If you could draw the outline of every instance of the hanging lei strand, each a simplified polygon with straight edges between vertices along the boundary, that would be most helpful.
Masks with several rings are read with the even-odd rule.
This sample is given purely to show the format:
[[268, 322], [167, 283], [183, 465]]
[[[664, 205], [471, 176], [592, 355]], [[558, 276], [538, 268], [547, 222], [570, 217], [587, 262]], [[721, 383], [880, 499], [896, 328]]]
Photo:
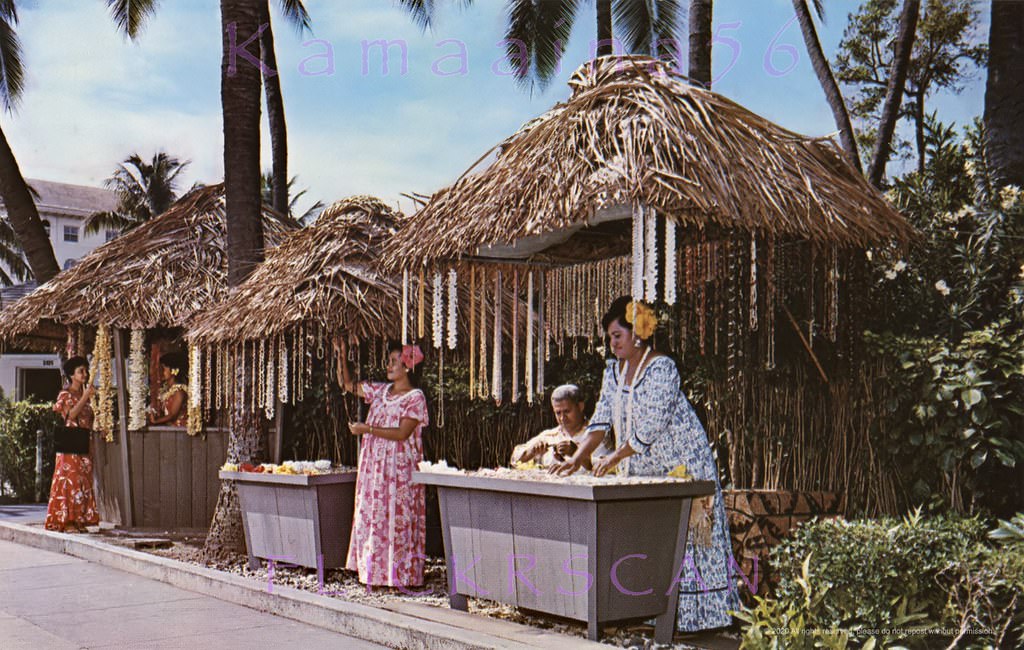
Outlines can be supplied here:
[[130, 374], [129, 387], [129, 430], [137, 431], [146, 428], [146, 410], [148, 399], [148, 382], [145, 352], [145, 332], [140, 329], [132, 329], [130, 337], [130, 349], [129, 370]]
[[266, 383], [264, 393], [266, 418], [271, 421], [274, 417], [277, 398], [276, 356], [274, 342], [272, 338], [271, 340], [267, 342], [268, 352], [266, 360]]
[[653, 304], [657, 299], [658, 260], [656, 235], [657, 225], [657, 212], [648, 206], [644, 211], [645, 239], [645, 251], [644, 255], [645, 269], [645, 301], [649, 304]]
[[634, 202], [632, 221], [632, 260], [631, 283], [631, 295], [635, 301], [643, 295], [644, 271], [644, 244], [643, 240], [644, 232], [644, 216], [643, 207]]
[[758, 325], [758, 311], [757, 304], [758, 300], [757, 287], [757, 243], [756, 236], [752, 234], [750, 242], [750, 263], [749, 296], [749, 329], [756, 332]]
[[664, 251], [664, 301], [671, 306], [675, 305], [677, 298], [677, 272], [676, 227], [675, 221], [666, 214], [665, 218]]
[[[202, 351], [200, 346], [192, 343], [189, 347], [189, 373], [187, 434], [191, 436], [199, 434], [203, 430], [202, 369]], [[207, 377], [207, 385], [211, 379]], [[207, 351], [207, 359], [210, 351]]]
[[455, 268], [451, 268], [448, 272], [447, 333], [447, 346], [449, 350], [455, 350], [457, 346], [457, 314], [458, 306], [457, 273]]
[[409, 273], [408, 269], [403, 269], [402, 289], [401, 324], [401, 339], [402, 345], [408, 344], [408, 313], [409, 291]]
[[475, 268], [469, 266], [469, 273], [471, 282], [470, 291], [470, 303], [469, 307], [470, 315], [470, 322], [469, 333], [470, 337], [469, 348], [469, 362], [470, 366], [469, 375], [469, 397], [471, 400], [476, 398], [477, 394], [477, 360], [476, 356], [477, 346], [476, 338], [477, 334], [476, 324], [477, 276]]
[[766, 292], [765, 318], [767, 345], [766, 369], [771, 370], [775, 368], [775, 307], [776, 281], [774, 269], [775, 247], [774, 241], [769, 239], [767, 243], [765, 258]]
[[433, 301], [432, 302], [432, 329], [433, 347], [438, 350], [442, 347], [443, 335], [442, 327], [443, 325], [443, 309], [444, 297], [441, 271], [435, 270], [432, 280]]
[[519, 362], [518, 358], [519, 344], [518, 322], [519, 278], [518, 268], [513, 271], [513, 287], [511, 305], [512, 345], [511, 394], [511, 400], [513, 404], [518, 403], [519, 397], [519, 388], [518, 384], [519, 370]]
[[113, 443], [113, 386], [111, 368], [111, 346], [110, 335], [106, 325], [101, 324], [97, 329], [93, 360], [95, 371], [94, 375], [99, 377], [99, 389], [94, 398], [95, 430], [104, 434], [104, 441]]
[[279, 370], [278, 393], [279, 401], [283, 404], [287, 403], [289, 399], [288, 382], [288, 377], [289, 361], [285, 334], [281, 333], [278, 340], [278, 356], [279, 360], [278, 364]]
[[839, 274], [838, 263], [838, 254], [835, 246], [831, 246], [829, 254], [829, 264], [827, 290], [826, 325], [826, 333], [829, 340], [834, 343], [837, 336], [838, 310], [838, 278]]
[[480, 268], [479, 327], [479, 332], [478, 397], [481, 399], [486, 399], [489, 393], [487, 362], [487, 341], [486, 310], [486, 286], [487, 282], [485, 268]]
[[492, 378], [492, 395], [496, 403], [500, 405], [502, 401], [502, 369], [501, 346], [502, 298], [502, 273], [500, 269], [495, 272], [494, 319], [494, 332]]
[[546, 329], [546, 310], [545, 306], [546, 300], [544, 277], [542, 272], [541, 282], [539, 284], [539, 293], [537, 310], [538, 326], [538, 350], [537, 359], [536, 392], [542, 399], [544, 392], [544, 377], [545, 361], [550, 353], [549, 342], [550, 334]]
[[[419, 272], [417, 289], [418, 293], [417, 324], [417, 340], [422, 340], [425, 336], [425, 270], [422, 265]], [[435, 290], [436, 288], [436, 280], [435, 282]]]
[[534, 402], [534, 370], [533, 366], [534, 354], [533, 344], [534, 342], [533, 330], [534, 308], [534, 273], [532, 269], [528, 272], [527, 285], [527, 313], [526, 317], [525, 366], [526, 400], [531, 406]]

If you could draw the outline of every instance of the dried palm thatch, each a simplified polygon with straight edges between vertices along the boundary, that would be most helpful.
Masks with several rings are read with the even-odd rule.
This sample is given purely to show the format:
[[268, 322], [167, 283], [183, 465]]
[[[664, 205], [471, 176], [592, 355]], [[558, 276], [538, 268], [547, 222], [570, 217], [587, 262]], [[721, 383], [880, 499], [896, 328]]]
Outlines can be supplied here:
[[583, 65], [570, 79], [573, 95], [487, 153], [482, 160], [496, 153], [493, 162], [479, 173], [471, 169], [452, 185], [437, 192], [392, 241], [385, 260], [391, 266], [410, 266], [423, 261], [475, 254], [477, 246], [506, 244], [587, 223], [600, 208], [637, 203], [649, 206], [685, 226], [746, 232], [765, 236], [793, 237], [842, 246], [864, 246], [884, 240], [913, 238], [913, 230], [885, 199], [846, 161], [832, 139], [805, 137], [784, 129], [720, 95], [687, 85], [667, 64], [645, 57], [608, 58]]
[[[195, 190], [179, 200], [162, 215], [97, 248], [71, 268], [62, 272], [27, 296], [0, 312], [0, 338], [9, 339], [33, 331], [41, 322], [52, 321], [65, 325], [106, 325], [121, 328], [142, 329], [183, 326], [195, 312], [208, 306], [227, 293], [226, 221], [224, 187], [220, 184]], [[285, 234], [297, 228], [297, 223], [265, 206], [263, 213], [265, 241], [268, 249], [280, 242]]]
[[225, 300], [196, 316], [189, 325], [189, 338], [204, 343], [272, 338], [300, 323], [315, 324], [327, 332], [343, 331], [358, 339], [393, 331], [400, 322], [399, 308], [401, 291], [392, 278], [381, 275], [375, 268], [383, 243], [393, 235], [402, 216], [374, 197], [356, 196], [337, 202], [324, 211], [315, 224], [291, 235]]

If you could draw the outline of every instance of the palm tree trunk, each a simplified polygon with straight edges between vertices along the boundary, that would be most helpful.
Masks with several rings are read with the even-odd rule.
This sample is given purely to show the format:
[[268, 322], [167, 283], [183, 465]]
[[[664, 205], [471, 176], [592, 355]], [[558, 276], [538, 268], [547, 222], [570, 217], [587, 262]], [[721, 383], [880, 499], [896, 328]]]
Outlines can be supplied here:
[[272, 157], [272, 202], [274, 209], [287, 216], [289, 206], [287, 168], [287, 130], [279, 71], [277, 64], [269, 7], [269, 0], [262, 2], [262, 23], [267, 26], [261, 37], [261, 55], [266, 68], [263, 72], [263, 78], [270, 132]]
[[597, 12], [597, 56], [604, 56], [613, 54], [613, 38], [612, 17], [611, 0], [597, 0], [596, 6]]
[[712, 0], [691, 0], [689, 11], [689, 56], [688, 75], [691, 83], [698, 84], [707, 89], [711, 89], [712, 73], [711, 60], [712, 38], [712, 17], [713, 9]]
[[[223, 47], [221, 89], [223, 120], [228, 272], [228, 285], [237, 286], [247, 277], [262, 258], [263, 237], [260, 204], [260, 129], [261, 85], [258, 52], [253, 63], [251, 51], [242, 52], [244, 43], [257, 43], [262, 6], [267, 0], [221, 0], [222, 42]], [[243, 537], [237, 492], [233, 484], [225, 483], [222, 487], [204, 549], [208, 557], [214, 557], [224, 552], [244, 548], [239, 542]], [[237, 399], [230, 421], [227, 457], [234, 462], [257, 462], [261, 452], [260, 417], [246, 410], [245, 399]]]
[[52, 246], [20, 168], [3, 131], [0, 128], [0, 194], [12, 228], [25, 255], [31, 272], [39, 284], [45, 283], [60, 271]]
[[846, 105], [827, 58], [824, 53], [806, 0], [793, 0], [793, 4], [812, 66], [824, 92], [840, 134], [840, 140], [849, 162], [860, 172], [862, 168], [853, 128]]
[[869, 181], [876, 187], [881, 187], [882, 181], [891, 150], [891, 142], [902, 103], [904, 88], [915, 38], [921, 0], [905, 0], [900, 19], [896, 48], [890, 69], [886, 96], [878, 131], [878, 135], [868, 174]]
[[984, 119], [986, 134], [986, 154], [997, 188], [1009, 183], [1024, 188], [1024, 4], [1015, 0], [992, 0], [988, 71], [985, 96]]

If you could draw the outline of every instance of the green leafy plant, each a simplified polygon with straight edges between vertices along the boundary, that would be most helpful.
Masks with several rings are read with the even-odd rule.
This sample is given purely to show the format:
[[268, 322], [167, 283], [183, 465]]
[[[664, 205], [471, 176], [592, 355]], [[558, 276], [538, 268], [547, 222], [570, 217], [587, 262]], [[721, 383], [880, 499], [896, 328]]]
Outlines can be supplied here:
[[24, 401], [12, 401], [0, 397], [0, 494], [8, 492], [19, 501], [34, 501], [36, 478], [36, 431], [43, 430], [43, 499], [47, 498], [54, 463], [53, 436], [55, 429], [61, 425], [60, 419], [52, 410], [52, 404], [41, 404]]

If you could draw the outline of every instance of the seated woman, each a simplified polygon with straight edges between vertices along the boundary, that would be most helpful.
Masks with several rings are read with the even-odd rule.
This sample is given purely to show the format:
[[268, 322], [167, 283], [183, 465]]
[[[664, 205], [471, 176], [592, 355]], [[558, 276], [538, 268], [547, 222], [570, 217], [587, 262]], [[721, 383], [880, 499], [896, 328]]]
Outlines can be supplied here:
[[[551, 403], [557, 426], [543, 431], [527, 441], [514, 447], [510, 460], [511, 464], [533, 461], [542, 467], [548, 467], [555, 463], [561, 463], [574, 454], [578, 446], [586, 436], [587, 421], [584, 414], [585, 404], [579, 388], [572, 384], [565, 384], [553, 389]], [[602, 443], [592, 456], [600, 458], [609, 452]], [[591, 470], [591, 458], [583, 458], [583, 468]]]
[[179, 427], [187, 426], [188, 411], [187, 404], [187, 386], [180, 381], [187, 375], [187, 363], [184, 355], [177, 352], [171, 352], [161, 356], [160, 360], [162, 375], [162, 389], [159, 395], [160, 407], [149, 414], [149, 424]]

